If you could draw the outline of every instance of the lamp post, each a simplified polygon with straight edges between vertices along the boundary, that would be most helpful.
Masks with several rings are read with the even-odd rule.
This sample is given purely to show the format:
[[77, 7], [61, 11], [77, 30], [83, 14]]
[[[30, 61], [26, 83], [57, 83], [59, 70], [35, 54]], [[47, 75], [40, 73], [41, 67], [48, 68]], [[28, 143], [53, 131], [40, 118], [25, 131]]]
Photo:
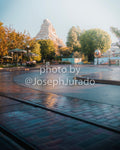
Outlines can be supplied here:
[[[120, 39], [119, 37], [119, 42], [117, 44], [120, 49]], [[118, 60], [118, 64], [120, 67], [120, 60]]]
[[31, 46], [27, 45], [27, 58], [29, 62], [29, 52], [31, 52], [30, 48], [29, 50], [30, 47]]
[[61, 54], [61, 62], [62, 60], [63, 54]]
[[110, 61], [111, 53], [111, 49], [108, 50], [109, 54], [109, 66], [111, 66], [111, 59]]
[[12, 65], [13, 63], [13, 52], [11, 52], [12, 58]]

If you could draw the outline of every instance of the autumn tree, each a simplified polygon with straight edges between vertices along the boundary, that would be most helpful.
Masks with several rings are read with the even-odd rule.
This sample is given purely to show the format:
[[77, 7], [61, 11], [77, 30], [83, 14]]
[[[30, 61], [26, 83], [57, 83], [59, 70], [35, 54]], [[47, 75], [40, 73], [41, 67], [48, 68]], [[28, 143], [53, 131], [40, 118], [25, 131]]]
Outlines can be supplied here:
[[30, 37], [29, 33], [23, 32], [25, 33], [20, 32], [16, 32], [15, 29], [14, 29], [11, 27], [8, 28], [3, 26], [3, 23], [0, 22], [0, 58], [4, 58], [2, 57], [7, 54], [10, 51], [8, 50], [17, 49], [15, 48], [21, 49], [28, 50], [28, 45], [29, 47], [29, 49], [35, 53], [39, 55], [39, 56], [34, 59], [39, 60], [41, 59], [40, 50], [40, 46], [38, 43], [37, 44], [35, 39]]
[[18, 33], [13, 29], [9, 28], [8, 31], [8, 41], [7, 39], [8, 50], [15, 49], [15, 48], [19, 48], [19, 49], [23, 48], [24, 42], [23, 43], [24, 39], [24, 35], [22, 33]]
[[16, 32], [15, 29], [14, 29], [10, 27], [9, 26], [8, 31], [7, 35], [8, 33], [8, 38], [7, 42], [8, 48], [9, 50], [17, 48], [22, 49], [27, 49], [28, 44], [30, 48], [34, 43], [35, 41], [35, 39], [32, 39], [29, 34], [30, 33], [26, 33], [24, 30], [24, 33], [20, 32]]
[[4, 23], [0, 22], [0, 58], [2, 58], [5, 54], [6, 56], [8, 48], [7, 45], [7, 28], [3, 26], [3, 24]]

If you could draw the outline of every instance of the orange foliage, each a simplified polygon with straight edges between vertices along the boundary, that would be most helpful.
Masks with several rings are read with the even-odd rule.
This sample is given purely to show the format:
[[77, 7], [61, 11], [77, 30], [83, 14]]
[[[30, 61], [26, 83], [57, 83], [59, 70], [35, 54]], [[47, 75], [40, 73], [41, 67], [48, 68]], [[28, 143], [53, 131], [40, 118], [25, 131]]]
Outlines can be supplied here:
[[20, 32], [16, 32], [14, 28], [13, 30], [10, 26], [9, 28], [5, 27], [4, 27], [2, 22], [0, 22], [0, 56], [1, 58], [9, 52], [7, 51], [13, 49], [17, 48], [22, 49], [27, 49], [28, 44], [30, 49], [32, 46], [33, 48], [34, 42], [35, 44], [35, 39], [31, 39], [30, 35], [28, 34], [25, 33], [27, 32], [22, 33]]

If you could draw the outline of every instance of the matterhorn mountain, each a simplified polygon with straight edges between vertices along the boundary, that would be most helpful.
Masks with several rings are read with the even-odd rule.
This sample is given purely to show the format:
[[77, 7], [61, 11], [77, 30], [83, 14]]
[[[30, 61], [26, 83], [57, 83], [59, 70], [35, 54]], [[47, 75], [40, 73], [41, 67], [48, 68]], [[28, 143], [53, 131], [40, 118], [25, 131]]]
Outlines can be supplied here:
[[51, 22], [47, 19], [46, 18], [43, 22], [43, 24], [41, 26], [40, 32], [37, 34], [35, 38], [36, 38], [36, 40], [46, 39], [50, 39], [51, 40], [57, 45], [59, 46], [57, 47], [65, 47], [65, 45], [61, 39], [60, 40], [56, 34], [56, 32]]

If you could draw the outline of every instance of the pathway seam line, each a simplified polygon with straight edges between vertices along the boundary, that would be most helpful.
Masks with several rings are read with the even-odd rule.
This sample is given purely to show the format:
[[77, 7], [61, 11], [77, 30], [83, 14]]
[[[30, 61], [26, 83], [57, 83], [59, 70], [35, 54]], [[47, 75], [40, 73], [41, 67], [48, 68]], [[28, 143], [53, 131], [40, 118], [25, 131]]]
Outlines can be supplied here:
[[110, 126], [101, 124], [96, 122], [92, 122], [91, 120], [82, 118], [83, 117], [79, 118], [75, 117], [76, 116], [66, 114], [62, 112], [51, 109], [50, 109], [39, 104], [36, 104], [27, 100], [19, 99], [21, 98], [17, 98], [10, 96], [6, 96], [8, 95], [2, 94], [0, 92], [0, 96], [1, 96], [12, 99], [13, 100], [18, 101], [27, 105], [29, 105], [40, 108], [45, 110], [50, 111], [57, 114], [67, 117], [80, 121], [90, 124], [96, 126], [109, 130], [117, 133], [120, 133], [120, 130], [116, 130], [118, 129], [112, 127], [112, 129]]

